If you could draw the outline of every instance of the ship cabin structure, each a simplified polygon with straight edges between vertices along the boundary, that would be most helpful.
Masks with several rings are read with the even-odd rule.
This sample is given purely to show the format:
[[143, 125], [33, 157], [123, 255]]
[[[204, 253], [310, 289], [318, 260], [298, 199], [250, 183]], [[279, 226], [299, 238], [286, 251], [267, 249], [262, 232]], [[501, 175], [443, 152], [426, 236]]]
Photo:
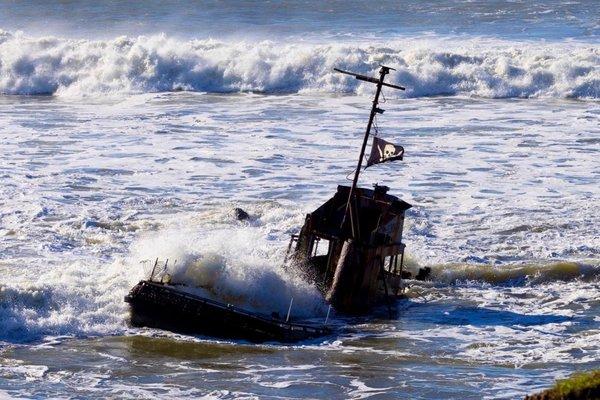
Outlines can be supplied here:
[[[373, 189], [355, 188], [351, 194], [352, 187], [338, 186], [336, 194], [307, 216], [305, 222], [298, 235], [293, 235], [288, 248], [289, 262], [292, 266], [301, 270], [307, 277], [315, 282], [317, 286], [336, 310], [346, 313], [364, 313], [377, 302], [389, 297], [398, 295], [402, 287], [402, 282], [405, 246], [402, 242], [402, 237], [405, 213], [412, 205], [396, 197], [388, 194], [389, 187], [375, 185]], [[352, 203], [347, 204], [351, 195]]]

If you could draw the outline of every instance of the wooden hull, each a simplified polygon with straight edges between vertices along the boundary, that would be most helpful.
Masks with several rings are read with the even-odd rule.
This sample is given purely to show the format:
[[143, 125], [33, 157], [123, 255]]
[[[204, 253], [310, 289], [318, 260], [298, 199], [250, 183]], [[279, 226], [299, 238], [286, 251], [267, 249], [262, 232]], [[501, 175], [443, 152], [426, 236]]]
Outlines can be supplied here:
[[311, 325], [291, 323], [276, 319], [272, 319], [223, 303], [190, 294], [180, 290], [173, 286], [149, 281], [140, 281], [125, 298], [131, 308], [131, 324], [135, 326], [148, 326], [185, 333], [204, 334], [218, 337], [248, 340], [254, 342], [276, 341], [285, 342], [293, 342], [326, 335], [331, 333], [331, 329]]

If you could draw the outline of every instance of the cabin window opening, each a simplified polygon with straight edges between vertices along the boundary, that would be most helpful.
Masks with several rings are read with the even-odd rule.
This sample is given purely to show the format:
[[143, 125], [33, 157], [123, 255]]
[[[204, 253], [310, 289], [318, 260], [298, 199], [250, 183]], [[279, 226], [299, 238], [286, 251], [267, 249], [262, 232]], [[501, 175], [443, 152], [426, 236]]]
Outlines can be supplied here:
[[327, 275], [329, 269], [331, 249], [331, 241], [317, 237], [313, 238], [312, 246], [311, 255], [310, 261], [313, 267], [318, 273]]
[[390, 272], [392, 271], [391, 266], [391, 258], [393, 257], [387, 256], [383, 259], [383, 267], [386, 272]]
[[316, 238], [314, 243], [313, 250], [313, 257], [321, 256], [325, 256], [329, 254], [330, 245], [329, 240], [324, 239], [320, 238]]
[[396, 254], [391, 256], [389, 256], [385, 257], [384, 262], [384, 269], [388, 272], [394, 274], [398, 274], [398, 263]]

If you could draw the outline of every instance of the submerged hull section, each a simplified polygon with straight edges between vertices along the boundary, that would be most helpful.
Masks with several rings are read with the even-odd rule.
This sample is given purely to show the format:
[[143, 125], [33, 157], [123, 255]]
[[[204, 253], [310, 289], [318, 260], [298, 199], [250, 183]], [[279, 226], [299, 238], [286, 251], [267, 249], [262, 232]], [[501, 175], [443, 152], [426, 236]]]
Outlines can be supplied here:
[[281, 320], [268, 318], [230, 305], [187, 293], [169, 285], [148, 281], [140, 281], [124, 299], [131, 305], [131, 323], [135, 326], [147, 326], [187, 333], [202, 334], [224, 338], [243, 339], [255, 342], [275, 341], [286, 342], [292, 342], [326, 335], [331, 333], [330, 328], [286, 322]]

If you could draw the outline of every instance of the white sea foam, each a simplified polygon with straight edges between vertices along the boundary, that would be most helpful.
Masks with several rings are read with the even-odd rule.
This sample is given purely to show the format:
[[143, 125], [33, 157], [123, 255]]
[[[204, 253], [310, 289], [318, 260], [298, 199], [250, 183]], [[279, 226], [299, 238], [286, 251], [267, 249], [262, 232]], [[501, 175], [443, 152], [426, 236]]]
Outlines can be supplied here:
[[87, 266], [77, 262], [63, 264], [59, 269], [39, 271], [35, 269], [0, 285], [0, 339], [12, 342], [24, 342], [40, 339], [45, 336], [101, 335], [124, 332], [127, 327], [125, 323], [127, 309], [122, 299], [129, 287], [141, 277], [141, 271], [127, 267], [118, 262], [100, 267], [94, 265], [94, 270]]
[[[211, 96], [179, 94], [123, 96], [125, 100], [115, 105], [56, 100], [49, 110], [48, 102], [30, 99], [10, 105], [0, 120], [7, 133], [1, 147], [12, 164], [1, 164], [3, 183], [0, 228], [3, 251], [0, 302], [0, 340], [23, 341], [58, 335], [120, 334], [127, 329], [127, 307], [122, 298], [138, 280], [149, 274], [150, 262], [143, 270], [139, 261], [169, 258], [174, 279], [198, 287], [202, 294], [264, 312], [277, 311], [285, 316], [290, 299], [294, 297], [292, 316], [324, 316], [323, 302], [314, 289], [286, 275], [280, 268], [289, 233], [301, 226], [304, 214], [325, 200], [343, 179], [355, 148], [353, 132], [362, 129], [364, 110], [354, 107], [364, 101], [350, 96]], [[413, 154], [403, 163], [365, 171], [363, 183], [376, 181], [391, 185], [392, 191], [414, 205], [407, 219], [405, 237], [409, 259], [434, 269], [434, 285], [442, 288], [468, 282], [520, 287], [533, 284], [543, 293], [551, 282], [597, 282], [598, 220], [594, 207], [596, 159], [597, 104], [592, 102], [419, 99], [387, 103], [385, 127], [400, 126], [402, 131], [387, 129]], [[254, 218], [248, 222], [237, 222], [230, 211], [236, 206], [221, 199], [239, 199]], [[43, 107], [44, 113], [31, 114], [34, 107]], [[52, 125], [40, 131], [39, 120]], [[325, 100], [329, 114], [320, 114]], [[224, 106], [215, 111], [215, 98]], [[281, 198], [281, 203], [258, 200]]]
[[[131, 245], [129, 253], [104, 265], [88, 264], [81, 262], [66, 262], [55, 268], [47, 267], [26, 269], [9, 281], [0, 285], [0, 341], [23, 342], [40, 339], [45, 336], [70, 335], [99, 335], [123, 333], [127, 329], [128, 307], [122, 298], [139, 280], [149, 277], [155, 257], [162, 260], [156, 271], [156, 276], [170, 275], [173, 283], [184, 283], [188, 291], [251, 310], [268, 314], [275, 311], [284, 316], [293, 297], [292, 318], [323, 317], [327, 310], [323, 297], [314, 286], [282, 268], [284, 243], [280, 241], [284, 230], [293, 225], [300, 214], [286, 210], [276, 203], [265, 202], [247, 206], [253, 218], [250, 222], [239, 222], [234, 219], [231, 205], [218, 206], [202, 213], [180, 214], [175, 218], [162, 220], [165, 227], [158, 231], [151, 230], [137, 237]], [[87, 234], [88, 227], [72, 223], [65, 234], [73, 236], [82, 231]], [[171, 260], [166, 271], [161, 270], [165, 259]], [[104, 230], [110, 232], [109, 225]]]
[[392, 79], [408, 88], [403, 95], [410, 97], [459, 94], [495, 98], [520, 97], [600, 98], [600, 48], [589, 44], [511, 42], [487, 39], [467, 39], [451, 42], [438, 39], [396, 41], [380, 43], [310, 44], [257, 41], [226, 42], [208, 39], [184, 41], [162, 35], [117, 38], [105, 41], [77, 40], [49, 37], [33, 38], [22, 33], [0, 32], [0, 94], [53, 94], [63, 96], [82, 96], [112, 93], [153, 92], [180, 90], [219, 92], [255, 91], [270, 93], [291, 93], [309, 91], [360, 93], [371, 88], [351, 78], [334, 73], [331, 68], [336, 67], [374, 75], [380, 63], [396, 67], [397, 71]]
[[[234, 223], [231, 215], [226, 215], [223, 211], [232, 209], [227, 207], [189, 219], [178, 217], [176, 226], [140, 238], [132, 247], [132, 260], [139, 259], [162, 260], [157, 269], [157, 276], [168, 274], [172, 282], [185, 284], [189, 290], [217, 300], [267, 314], [277, 312], [283, 317], [287, 311], [289, 304], [293, 298], [292, 317], [318, 317], [326, 315], [326, 308], [323, 298], [315, 287], [295, 274], [286, 272], [282, 266], [284, 245], [279, 235], [274, 235], [274, 230], [289, 224], [288, 218], [294, 213], [287, 212], [278, 205], [267, 203], [249, 208], [254, 216], [257, 212], [266, 219], [247, 223]], [[161, 269], [167, 259], [171, 260], [165, 271]], [[151, 262], [146, 265], [146, 274], [150, 272]], [[214, 220], [222, 217], [219, 223]]]

